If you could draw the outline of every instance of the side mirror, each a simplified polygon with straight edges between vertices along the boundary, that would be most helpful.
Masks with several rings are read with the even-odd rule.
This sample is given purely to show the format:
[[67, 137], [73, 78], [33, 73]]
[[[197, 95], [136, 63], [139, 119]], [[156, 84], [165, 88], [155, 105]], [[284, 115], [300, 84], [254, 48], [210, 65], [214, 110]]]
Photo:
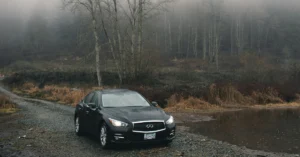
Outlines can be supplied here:
[[89, 103], [88, 106], [94, 109], [95, 108], [97, 107], [95, 103]]
[[158, 107], [158, 103], [154, 101], [151, 103], [154, 107]]

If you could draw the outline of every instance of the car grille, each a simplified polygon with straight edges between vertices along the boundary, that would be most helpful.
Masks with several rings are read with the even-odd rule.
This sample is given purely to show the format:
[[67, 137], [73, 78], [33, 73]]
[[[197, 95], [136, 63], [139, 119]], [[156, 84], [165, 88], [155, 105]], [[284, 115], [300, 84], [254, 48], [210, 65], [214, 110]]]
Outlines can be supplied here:
[[145, 122], [141, 123], [134, 123], [133, 131], [156, 131], [160, 130], [165, 129], [165, 123], [163, 122]]

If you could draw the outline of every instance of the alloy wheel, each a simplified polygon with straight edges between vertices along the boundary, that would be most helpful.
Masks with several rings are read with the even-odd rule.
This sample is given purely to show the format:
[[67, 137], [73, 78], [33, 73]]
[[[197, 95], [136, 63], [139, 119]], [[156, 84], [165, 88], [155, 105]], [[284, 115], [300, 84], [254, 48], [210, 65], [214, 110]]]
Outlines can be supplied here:
[[107, 130], [104, 124], [101, 128], [100, 135], [100, 140], [102, 147], [105, 147], [107, 143]]
[[76, 117], [75, 124], [75, 132], [78, 133], [80, 128], [79, 119], [79, 117]]

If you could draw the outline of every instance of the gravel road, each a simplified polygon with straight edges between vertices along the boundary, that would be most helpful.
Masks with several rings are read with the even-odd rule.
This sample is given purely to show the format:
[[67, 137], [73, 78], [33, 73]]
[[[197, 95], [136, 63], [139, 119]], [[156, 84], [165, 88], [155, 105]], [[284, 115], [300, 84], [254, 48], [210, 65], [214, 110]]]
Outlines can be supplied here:
[[83, 156], [87, 157], [92, 156], [121, 156], [119, 157], [142, 156], [162, 157], [171, 156], [192, 156], [199, 157], [203, 156], [208, 157], [219, 156], [223, 157], [242, 156], [298, 156], [298, 155], [279, 153], [271, 153], [260, 151], [251, 150], [244, 147], [240, 147], [223, 142], [210, 139], [204, 136], [192, 134], [188, 132], [189, 128], [182, 125], [178, 126], [177, 133], [177, 137], [171, 145], [167, 147], [163, 145], [118, 145], [116, 149], [104, 150], [101, 149], [98, 140], [91, 136], [77, 137], [74, 132], [73, 118], [74, 108], [46, 101], [33, 99], [23, 98], [16, 95], [0, 87], [0, 92], [9, 96], [17, 104], [21, 111], [10, 115], [4, 115], [0, 116], [0, 157], [19, 156], [58, 156], [65, 157], [70, 156], [79, 157]]

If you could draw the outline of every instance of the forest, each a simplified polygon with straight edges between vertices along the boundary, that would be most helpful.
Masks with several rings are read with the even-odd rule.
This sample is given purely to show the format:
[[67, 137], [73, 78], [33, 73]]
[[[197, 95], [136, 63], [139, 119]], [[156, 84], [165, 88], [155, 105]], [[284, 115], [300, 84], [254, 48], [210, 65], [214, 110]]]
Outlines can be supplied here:
[[[213, 84], [217, 84], [221, 86], [230, 84], [244, 95], [251, 95], [253, 91], [276, 91], [274, 95], [288, 101], [296, 99], [296, 93], [300, 92], [297, 86], [300, 75], [299, 69], [300, 15], [300, 6], [297, 0], [288, 0], [283, 2], [279, 0], [257, 0], [246, 2], [238, 0], [129, 0], [125, 1], [115, 0], [57, 0], [52, 2], [36, 1], [28, 13], [25, 4], [18, 4], [14, 1], [6, 2], [0, 6], [0, 19], [1, 23], [0, 32], [0, 60], [1, 72], [10, 75], [17, 73], [17, 77], [11, 79], [15, 81], [23, 77], [33, 80], [42, 86], [50, 81], [58, 84], [61, 80], [67, 82], [76, 82], [76, 78], [81, 82], [85, 79], [94, 86], [113, 85], [130, 85], [135, 84], [153, 87], [157, 86], [167, 88], [169, 92], [163, 99], [167, 98], [174, 93], [182, 92], [186, 96], [202, 97]], [[92, 74], [87, 80], [86, 73]]]

